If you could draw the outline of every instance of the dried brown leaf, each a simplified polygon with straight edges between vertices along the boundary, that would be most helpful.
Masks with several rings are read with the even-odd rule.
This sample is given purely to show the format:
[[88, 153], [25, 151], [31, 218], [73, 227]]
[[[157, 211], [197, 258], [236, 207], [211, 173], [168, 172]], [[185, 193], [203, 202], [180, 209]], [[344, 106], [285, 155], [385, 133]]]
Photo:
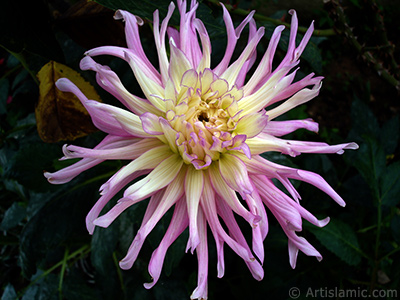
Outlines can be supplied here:
[[77, 97], [73, 94], [63, 92], [57, 89], [55, 82], [60, 78], [66, 77], [72, 81], [89, 99], [100, 100], [100, 98], [91, 84], [83, 79], [79, 73], [64, 65], [51, 60], [37, 74], [40, 83], [39, 88], [39, 99], [35, 109], [38, 133], [42, 140], [49, 143], [56, 142], [63, 140], [73, 140], [88, 134], [96, 130], [88, 113]]

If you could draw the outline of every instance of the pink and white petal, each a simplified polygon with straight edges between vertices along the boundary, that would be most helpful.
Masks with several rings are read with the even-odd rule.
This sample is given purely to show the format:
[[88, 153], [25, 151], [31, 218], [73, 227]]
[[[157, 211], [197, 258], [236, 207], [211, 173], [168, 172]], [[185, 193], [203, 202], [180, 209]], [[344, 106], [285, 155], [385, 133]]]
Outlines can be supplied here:
[[292, 184], [288, 178], [291, 173], [296, 173], [296, 170], [288, 172], [287, 170], [283, 171], [279, 169], [272, 167], [264, 163], [265, 159], [264, 159], [259, 156], [254, 156], [254, 159], [250, 160], [246, 159], [242, 154], [241, 159], [245, 162], [247, 167], [250, 174], [254, 175], [261, 174], [265, 175], [269, 178], [274, 178], [278, 179], [287, 190], [296, 202], [301, 199], [301, 198], [297, 191]]
[[201, 59], [196, 68], [197, 72], [202, 72], [206, 69], [210, 68], [211, 62], [211, 43], [209, 38], [208, 33], [204, 25], [199, 19], [195, 19], [193, 23], [200, 37], [202, 48], [202, 55]]
[[146, 69], [141, 66], [136, 56], [131, 54], [127, 50], [125, 53], [125, 57], [134, 73], [135, 77], [141, 88], [145, 96], [150, 102], [153, 106], [157, 108], [161, 113], [165, 113], [166, 109], [165, 102], [161, 99], [164, 94], [164, 90], [161, 81], [154, 81], [149, 75]]
[[[55, 83], [58, 89], [64, 92], [70, 92], [77, 96], [86, 109], [90, 115], [95, 126], [99, 129], [103, 131], [114, 135], [125, 136], [130, 136], [130, 134], [123, 130], [113, 117], [106, 113], [100, 110], [101, 104], [97, 101], [89, 100], [87, 98], [80, 90], [80, 89], [67, 78], [61, 78]], [[97, 104], [91, 102], [99, 103], [100, 105], [95, 105]]]
[[100, 103], [96, 101], [90, 101], [90, 99], [87, 103], [89, 113], [92, 112], [92, 118], [96, 126], [103, 131], [107, 132], [111, 130], [110, 129], [109, 123], [115, 123], [112, 128], [120, 128], [132, 136], [145, 138], [151, 136], [143, 130], [142, 123], [138, 116], [130, 112], [120, 108], [111, 105]]
[[160, 124], [158, 116], [153, 114], [149, 112], [146, 112], [139, 117], [142, 123], [143, 130], [147, 133], [151, 135], [161, 135], [163, 134], [163, 130]]
[[296, 265], [297, 260], [298, 250], [300, 250], [305, 254], [309, 256], [313, 256], [317, 258], [318, 262], [322, 260], [322, 255], [303, 237], [298, 237], [294, 231], [288, 231], [284, 230], [289, 239], [288, 239], [289, 261], [292, 268], [294, 269]]
[[[125, 177], [110, 188], [107, 192], [102, 195], [89, 212], [86, 218], [86, 226], [89, 233], [93, 234], [96, 224], [94, 222], [98, 217], [102, 210], [112, 197], [113, 197], [126, 185], [130, 182], [139, 177], [148, 173], [149, 171], [142, 170], [140, 171], [134, 172]], [[105, 227], [107, 226], [102, 226]]]
[[[246, 60], [237, 77], [235, 81], [235, 85], [239, 88], [242, 88], [246, 79], [247, 73], [252, 67], [254, 64], [256, 60], [257, 56], [257, 51], [253, 51], [249, 58]], [[254, 19], [251, 19], [249, 23], [248, 43], [250, 43], [254, 36], [256, 36], [257, 32], [257, 28], [256, 23]]]
[[305, 129], [313, 132], [318, 133], [319, 129], [319, 124], [311, 119], [307, 119], [303, 120], [299, 120], [279, 121], [271, 121], [267, 123], [263, 130], [263, 133], [278, 137], [291, 133], [299, 129]]
[[155, 203], [151, 209], [148, 207], [141, 226], [133, 242], [130, 247], [126, 256], [120, 263], [120, 266], [124, 268], [130, 268], [133, 264], [137, 257], [142, 246], [144, 241], [148, 235], [153, 229], [159, 221], [165, 214], [182, 196], [184, 192], [183, 186], [184, 178], [184, 173], [182, 172], [177, 175], [175, 179], [166, 187], [162, 193], [160, 192], [156, 193]]
[[208, 175], [211, 180], [211, 183], [216, 193], [223, 199], [222, 201], [226, 202], [233, 211], [245, 219], [252, 226], [256, 226], [256, 224], [261, 219], [257, 216], [256, 216], [246, 209], [236, 196], [235, 190], [229, 187], [223, 178], [219, 170], [219, 167], [215, 164], [211, 164], [208, 170]]
[[[50, 183], [55, 184], [62, 184], [70, 181], [81, 173], [99, 164], [104, 161], [103, 159], [83, 158], [83, 159], [73, 164], [58, 171], [52, 173], [48, 172], [44, 172], [44, 176], [47, 178]], [[111, 148], [114, 147], [109, 145], [114, 145], [117, 141], [125, 140], [125, 138], [116, 136], [107, 135], [94, 149], [98, 150]]]
[[329, 145], [325, 143], [319, 142], [306, 142], [300, 141], [286, 140], [285, 142], [290, 144], [290, 146], [295, 152], [306, 153], [330, 153], [343, 154], [345, 149], [346, 150], [350, 150], [348, 149], [354, 150], [358, 149], [358, 145], [354, 142], [335, 145]]
[[201, 58], [201, 50], [193, 23], [196, 17], [196, 10], [199, 4], [196, 2], [192, 2], [189, 12], [186, 13], [186, 1], [182, 1], [184, 2], [178, 3], [179, 10], [181, 14], [180, 27], [179, 31], [180, 35], [180, 43], [178, 47], [185, 55], [190, 62], [192, 68], [196, 69], [199, 62]]
[[204, 177], [204, 186], [203, 193], [201, 201], [201, 206], [204, 214], [213, 233], [217, 240], [221, 240], [225, 242], [241, 257], [246, 261], [250, 262], [254, 260], [252, 253], [232, 239], [225, 231], [219, 221], [217, 208], [216, 203], [217, 199], [213, 188], [210, 182], [208, 177]]
[[298, 106], [305, 103], [314, 98], [319, 94], [319, 91], [321, 87], [321, 84], [317, 84], [311, 89], [305, 88], [301, 90], [294, 95], [283, 103], [276, 107], [266, 112], [266, 113], [269, 117], [269, 120], [271, 120]]
[[172, 182], [181, 170], [183, 163], [181, 157], [168, 151], [169, 156], [165, 159], [151, 172], [143, 179], [127, 188], [124, 193], [124, 197], [132, 199], [144, 197], [142, 196], [146, 195], [150, 195], [163, 188]]
[[178, 132], [174, 130], [169, 122], [163, 118], [159, 118], [159, 124], [160, 124], [164, 134], [156, 137], [160, 138], [163, 141], [168, 144], [170, 148], [174, 153], [178, 153], [177, 139], [179, 138], [178, 133]]
[[[165, 159], [171, 155], [167, 146], [164, 145], [159, 147], [153, 148], [144, 153], [139, 157], [127, 165], [122, 168], [109, 179], [106, 183], [101, 186], [100, 190], [102, 196], [89, 213], [86, 219], [87, 225], [89, 232], [93, 232], [94, 226], [94, 221], [98, 216], [100, 212], [109, 200], [127, 184], [141, 175], [149, 173], [148, 169], [154, 168], [158, 165]], [[129, 202], [121, 201], [121, 204], [108, 216], [96, 220], [96, 225], [106, 227], [114, 220], [112, 216], [119, 216], [113, 212], [121, 211], [121, 212], [129, 206]]]
[[66, 183], [70, 181], [81, 173], [99, 164], [105, 160], [102, 159], [85, 158], [71, 165], [53, 173], [49, 172], [44, 172], [44, 175], [50, 183], [55, 184], [62, 184]]
[[246, 25], [252, 19], [255, 12], [254, 11], [250, 12], [247, 16], [237, 28], [235, 31], [235, 29], [230, 15], [228, 11], [225, 6], [221, 3], [223, 10], [223, 18], [226, 26], [227, 34], [227, 44], [224, 56], [220, 63], [218, 65], [213, 71], [218, 76], [225, 72], [230, 62], [237, 42], [243, 29]]
[[[283, 192], [282, 192], [273, 184], [271, 180], [264, 176], [252, 176], [254, 184], [258, 190], [263, 199], [264, 203], [275, 216], [279, 216], [283, 221], [281, 225], [290, 230], [302, 231], [302, 219], [300, 213], [287, 201], [288, 199]], [[290, 201], [294, 201], [293, 200], [289, 198]]]
[[186, 250], [187, 252], [190, 247], [192, 254], [200, 242], [200, 239], [197, 224], [197, 219], [199, 212], [199, 206], [200, 198], [203, 192], [204, 182], [204, 175], [203, 171], [190, 167], [189, 166], [186, 173], [185, 182], [185, 193], [186, 197], [189, 220], [189, 239]]
[[[268, 231], [268, 227], [267, 218], [264, 206], [262, 201], [256, 189], [253, 189], [253, 193], [246, 198], [247, 205], [252, 213], [260, 217], [260, 220], [255, 227], [252, 228], [252, 247], [253, 251], [262, 264], [264, 260], [264, 250], [263, 243]], [[254, 188], [254, 184], [252, 182], [253, 188]]]
[[153, 29], [156, 47], [157, 49], [159, 63], [162, 83], [164, 87], [169, 79], [168, 71], [169, 67], [169, 63], [166, 49], [165, 44], [165, 39], [167, 27], [169, 21], [173, 13], [175, 6], [173, 2], [171, 2], [168, 8], [168, 11], [166, 16], [162, 22], [160, 29], [159, 27], [159, 13], [157, 9], [153, 14]]
[[[142, 234], [141, 230], [150, 217], [155, 211], [160, 200], [164, 192], [165, 191], [161, 190], [151, 197], [149, 202], [146, 208], [146, 211], [141, 224], [140, 228], [130, 246], [124, 258], [119, 262], [120, 268], [125, 270], [131, 268], [136, 260], [136, 259], [147, 236]], [[128, 203], [132, 202], [136, 204], [136, 201], [130, 201], [127, 199], [123, 199]]]
[[222, 176], [225, 181], [233, 190], [237, 191], [241, 194], [243, 198], [246, 198], [246, 194], [251, 194], [253, 190], [250, 179], [248, 177], [247, 169], [245, 163], [237, 157], [228, 153], [224, 153], [220, 158], [219, 163], [219, 169]]
[[148, 268], [149, 273], [151, 276], [153, 281], [150, 283], [145, 283], [144, 286], [147, 290], [148, 289], [152, 288], [157, 282], [160, 277], [161, 272], [166, 253], [168, 249], [171, 245], [178, 237], [188, 226], [188, 219], [185, 199], [181, 198], [175, 205], [175, 209], [169, 226], [164, 236], [157, 249], [152, 254]]
[[268, 116], [263, 113], [252, 113], [254, 114], [249, 114], [244, 116], [237, 121], [237, 126], [234, 132], [237, 134], [245, 134], [248, 138], [252, 138], [256, 136], [261, 132], [262, 132], [267, 125], [268, 123]]
[[147, 139], [142, 139], [138, 141], [135, 139], [128, 139], [129, 144], [118, 147], [118, 146], [108, 149], [93, 149], [87, 148], [71, 145], [65, 148], [67, 152], [63, 154], [68, 158], [94, 158], [108, 160], [118, 159], [129, 160], [133, 160], [135, 159], [145, 152], [155, 147], [162, 146], [162, 142], [157, 139], [153, 138]]
[[[324, 78], [320, 76], [318, 77], [312, 77], [316, 74], [312, 73], [302, 79], [294, 83], [288, 83], [291, 85], [283, 86], [278, 92], [274, 94], [270, 100], [269, 99], [268, 105], [271, 105], [282, 100], [286, 99], [290, 97], [299, 91], [308, 86], [312, 86], [319, 85], [323, 79]], [[296, 70], [290, 75], [295, 75]]]
[[343, 200], [323, 178], [318, 174], [308, 171], [286, 167], [269, 161], [264, 159], [259, 156], [254, 156], [252, 161], [258, 162], [252, 165], [255, 166], [256, 165], [261, 168], [256, 172], [261, 175], [260, 170], [264, 169], [266, 175], [269, 176], [272, 172], [273, 169], [283, 177], [299, 180], [306, 182], [315, 186], [328, 195], [336, 202], [341, 206], [345, 206], [345, 202]]
[[242, 98], [238, 103], [239, 110], [242, 110], [246, 114], [254, 113], [259, 111], [269, 105], [272, 99], [290, 85], [294, 78], [295, 73], [294, 72], [286, 76], [287, 73], [292, 69], [294, 65], [291, 65], [275, 70], [268, 80], [253, 93]]
[[230, 87], [231, 89], [233, 85], [236, 81], [236, 80], [246, 61], [248, 61], [256, 50], [257, 45], [263, 35], [264, 35], [265, 29], [264, 27], [260, 27], [255, 35], [248, 44], [244, 50], [236, 61], [230, 65], [230, 67], [223, 72], [220, 76], [220, 77], [225, 79], [230, 83]]
[[190, 298], [193, 299], [207, 299], [208, 297], [208, 253], [207, 230], [207, 223], [205, 218], [201, 209], [200, 209], [198, 213], [197, 223], [196, 226], [198, 227], [200, 243], [196, 249], [197, 256], [198, 262], [198, 274], [197, 287], [193, 292]]
[[281, 36], [281, 32], [286, 28], [282, 25], [276, 27], [273, 33], [269, 42], [268, 48], [259, 64], [251, 77], [248, 82], [244, 85], [243, 89], [245, 95], [251, 95], [256, 88], [256, 87], [265, 83], [272, 71], [272, 64], [275, 52], [279, 41]]
[[180, 92], [180, 86], [181, 80], [185, 72], [191, 69], [193, 69], [193, 67], [183, 51], [182, 51], [177, 47], [170, 41], [170, 57], [169, 74], [170, 80], [171, 78], [173, 82], [176, 90]]
[[142, 62], [152, 74], [157, 77], [161, 80], [160, 74], [158, 72], [148, 59], [143, 49], [140, 38], [139, 34], [138, 25], [143, 25], [144, 21], [140, 18], [126, 11], [122, 10], [117, 10], [114, 16], [114, 19], [118, 20], [122, 19], [125, 23], [125, 28], [126, 40], [128, 48], [139, 57]]
[[115, 72], [114, 72], [107, 66], [103, 66], [97, 63], [89, 56], [85, 56], [80, 63], [80, 68], [83, 70], [92, 70], [96, 72], [96, 79], [98, 84], [105, 90], [111, 94], [116, 98], [129, 109], [135, 113], [139, 115], [145, 112], [159, 113], [159, 112], [147, 99], [143, 99], [132, 94], [126, 89]]
[[297, 170], [297, 175], [295, 172], [291, 177], [291, 178], [303, 181], [315, 186], [316, 187], [327, 194], [328, 195], [336, 202], [341, 206], [343, 207], [347, 204], [344, 201], [330, 185], [318, 174], [309, 171], [301, 170]]
[[162, 145], [151, 149], [144, 153], [136, 159], [128, 164], [122, 168], [115, 174], [106, 183], [101, 186], [100, 190], [102, 194], [107, 193], [109, 189], [110, 189], [121, 180], [128, 176], [134, 172], [141, 170], [151, 169], [156, 168], [159, 164], [172, 155], [172, 151], [169, 151], [169, 147], [165, 145]]
[[139, 69], [143, 70], [143, 71], [150, 80], [156, 83], [161, 86], [162, 84], [159, 72], [154, 73], [154, 67], [150, 67], [138, 56], [134, 52], [127, 48], [114, 46], [102, 46], [100, 47], [94, 48], [85, 52], [85, 55], [94, 56], [105, 55], [109, 55], [117, 57], [122, 59], [129, 63], [132, 60], [134, 60]]
[[[219, 216], [220, 215], [229, 231], [230, 236], [239, 244], [250, 252], [251, 251], [241, 231], [239, 226], [236, 221], [234, 215], [232, 211], [225, 201], [219, 199], [222, 201], [217, 201], [217, 207]], [[259, 281], [263, 279], [264, 275], [264, 271], [260, 263], [253, 257], [250, 262], [246, 261], [245, 262], [250, 271], [255, 279]]]
[[183, 186], [185, 178], [185, 172], [181, 172], [177, 174], [177, 175], [164, 190], [162, 194], [159, 194], [162, 196], [157, 203], [156, 207], [152, 213], [148, 215], [145, 215], [143, 223], [139, 231], [143, 236], [147, 236], [152, 230], [158, 222], [171, 207], [183, 196], [184, 192], [184, 188]]

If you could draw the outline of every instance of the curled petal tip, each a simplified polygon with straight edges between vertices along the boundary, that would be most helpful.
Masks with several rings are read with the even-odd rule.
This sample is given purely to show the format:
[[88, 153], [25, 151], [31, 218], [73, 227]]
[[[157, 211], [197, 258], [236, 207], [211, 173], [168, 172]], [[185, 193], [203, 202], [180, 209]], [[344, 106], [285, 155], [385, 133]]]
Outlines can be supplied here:
[[143, 285], [146, 289], [150, 289], [156, 284], [153, 282], [149, 282], [151, 283], [144, 283]]
[[345, 148], [346, 149], [356, 150], [360, 147], [359, 146], [357, 143], [351, 142], [353, 143], [349, 143]]
[[71, 90], [71, 86], [75, 86], [74, 85], [69, 79], [65, 78], [61, 78], [57, 80], [55, 84], [57, 88], [61, 91], [66, 92], [70, 92]]
[[132, 267], [132, 263], [128, 261], [124, 260], [121, 260], [119, 263], [120, 268], [124, 270], [127, 270], [131, 268]]

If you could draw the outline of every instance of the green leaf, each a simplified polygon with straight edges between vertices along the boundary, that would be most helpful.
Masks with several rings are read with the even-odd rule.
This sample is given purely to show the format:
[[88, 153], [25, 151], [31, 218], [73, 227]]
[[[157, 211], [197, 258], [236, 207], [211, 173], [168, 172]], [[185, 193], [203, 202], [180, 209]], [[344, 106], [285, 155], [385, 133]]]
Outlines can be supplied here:
[[[34, 285], [30, 285], [26, 290], [21, 300], [28, 300], [37, 299], [39, 300], [43, 299], [50, 300], [59, 300], [58, 293], [58, 279], [56, 275], [52, 274], [48, 274], [48, 275], [44, 277], [39, 279]], [[44, 272], [39, 271], [33, 276], [33, 280], [39, 276]]]
[[387, 167], [383, 173], [381, 179], [380, 185], [381, 191], [381, 200], [383, 205], [390, 206], [396, 206], [400, 201], [400, 161], [392, 164]]
[[26, 207], [21, 203], [14, 202], [9, 209], [5, 212], [4, 217], [2, 221], [0, 226], [0, 230], [6, 230], [6, 231], [18, 225], [20, 221], [22, 221], [26, 216]]
[[363, 142], [366, 136], [378, 140], [380, 133], [379, 125], [377, 120], [370, 108], [362, 101], [356, 97], [352, 104], [351, 109], [352, 129], [349, 135], [349, 140], [357, 142]]
[[386, 155], [393, 154], [395, 151], [398, 144], [399, 139], [400, 125], [399, 116], [396, 116], [391, 119], [385, 123], [383, 125], [381, 129], [380, 140], [381, 143], [384, 149]]
[[117, 219], [107, 228], [96, 227], [93, 236], [91, 244], [91, 262], [96, 271], [95, 275], [96, 283], [98, 284], [98, 288], [101, 292], [104, 299], [116, 299], [121, 298], [119, 294], [120, 293], [117, 269], [120, 267], [114, 264], [113, 253], [116, 249], [119, 236], [119, 220]]
[[110, 269], [113, 269], [114, 267], [112, 256], [115, 250], [118, 239], [118, 223], [114, 223], [107, 228], [96, 227], [92, 238], [91, 247], [91, 261], [97, 272], [103, 275], [106, 275], [110, 273]]
[[320, 242], [328, 249], [348, 264], [354, 266], [358, 265], [361, 261], [361, 257], [364, 255], [359, 246], [357, 237], [355, 233], [351, 227], [345, 223], [338, 220], [331, 220], [329, 224], [322, 228], [318, 228], [310, 225], [306, 225], [306, 228], [313, 233]]
[[6, 176], [10, 178], [10, 177], [15, 179], [26, 187], [35, 191], [39, 191], [39, 192], [48, 190], [52, 187], [43, 175], [44, 170], [52, 168], [53, 160], [61, 155], [59, 146], [54, 144], [34, 143], [29, 143], [20, 149], [13, 158], [11, 162], [7, 166]]
[[[49, 194], [42, 194], [43, 201], [49, 201], [39, 209], [36, 214], [31, 217], [21, 233], [20, 242], [20, 263], [24, 274], [28, 277], [35, 273], [37, 266], [48, 256], [50, 251], [55, 251], [61, 244], [69, 239], [75, 239], [81, 235], [86, 238], [87, 235], [84, 223], [85, 217], [90, 208], [91, 203], [95, 192], [98, 187], [97, 182], [90, 185], [84, 185], [79, 188], [74, 188], [70, 185], [66, 185], [55, 194], [51, 195], [51, 199], [48, 200]], [[39, 194], [36, 198], [40, 199]]]
[[3, 294], [2, 295], [1, 300], [14, 300], [18, 299], [17, 293], [16, 292], [13, 286], [9, 283], [4, 290]]
[[374, 140], [367, 140], [366, 143], [360, 144], [360, 148], [354, 153], [350, 153], [349, 157], [352, 157], [352, 162], [367, 183], [371, 189], [376, 201], [379, 197], [379, 179], [385, 168], [386, 163], [386, 159], [383, 148]]

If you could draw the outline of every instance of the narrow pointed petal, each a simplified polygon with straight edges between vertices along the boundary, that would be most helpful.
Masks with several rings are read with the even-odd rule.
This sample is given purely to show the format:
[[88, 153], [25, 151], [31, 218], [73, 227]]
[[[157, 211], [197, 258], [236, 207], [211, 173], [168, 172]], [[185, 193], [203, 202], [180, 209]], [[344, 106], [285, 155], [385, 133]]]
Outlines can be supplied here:
[[268, 116], [263, 113], [255, 113], [253, 114], [248, 114], [241, 118], [238, 122], [235, 131], [238, 134], [244, 134], [248, 137], [246, 138], [251, 138], [256, 136], [261, 132], [262, 132], [267, 125], [268, 123]]
[[68, 153], [63, 153], [69, 158], [94, 158], [106, 160], [121, 159], [126, 159], [133, 160], [139, 157], [143, 153], [151, 149], [163, 145], [158, 139], [144, 139], [137, 142], [131, 141], [134, 139], [128, 139], [129, 144], [120, 147], [116, 147], [108, 149], [99, 150], [74, 146], [73, 145], [66, 147]]
[[207, 299], [208, 297], [208, 254], [207, 231], [207, 223], [201, 209], [199, 212], [196, 226], [198, 226], [199, 236], [199, 245], [196, 249], [197, 256], [198, 260], [198, 276], [197, 287], [193, 292], [190, 298], [193, 299]]
[[169, 63], [167, 53], [165, 46], [165, 41], [167, 26], [170, 19], [173, 13], [175, 6], [172, 1], [169, 6], [167, 15], [163, 21], [162, 20], [161, 28], [159, 28], [159, 13], [157, 9], [153, 15], [153, 21], [154, 35], [158, 56], [160, 68], [162, 84], [165, 86], [168, 80], [168, 73]]
[[252, 193], [252, 187], [250, 181], [248, 177], [246, 166], [240, 159], [235, 156], [225, 153], [227, 154], [222, 155], [219, 161], [219, 167], [221, 174], [225, 181], [233, 190], [238, 191], [245, 199], [245, 195]]
[[226, 69], [232, 57], [237, 41], [239, 38], [244, 27], [249, 23], [253, 16], [255, 12], [254, 11], [250, 12], [247, 16], [237, 28], [236, 31], [231, 18], [228, 11], [222, 3], [223, 13], [223, 18], [226, 26], [227, 34], [227, 45], [224, 56], [218, 66], [213, 70], [215, 74], [219, 75], [226, 71]]
[[122, 83], [116, 73], [112, 71], [109, 67], [103, 66], [95, 62], [91, 56], [85, 56], [80, 63], [80, 68], [83, 70], [91, 70], [96, 72], [96, 79], [98, 84], [105, 90], [111, 94], [116, 98], [124, 105], [133, 112], [139, 115], [146, 112], [158, 113], [158, 110], [152, 106], [150, 102], [146, 99], [141, 98], [134, 95], [129, 92]]
[[119, 20], [121, 19], [125, 21], [125, 31], [127, 44], [129, 49], [139, 57], [142, 62], [151, 73], [158, 79], [157, 82], [161, 81], [160, 80], [160, 75], [158, 72], [148, 59], [143, 49], [140, 38], [139, 34], [138, 25], [143, 25], [144, 21], [140, 18], [131, 14], [126, 11], [122, 10], [117, 10], [114, 16], [114, 19]]
[[152, 288], [157, 282], [160, 277], [161, 272], [166, 253], [168, 249], [171, 245], [183, 231], [187, 228], [188, 224], [188, 218], [187, 214], [186, 203], [183, 198], [176, 203], [174, 213], [171, 220], [170, 224], [158, 248], [152, 254], [148, 269], [153, 281], [150, 283], [145, 283], [144, 286], [147, 289]]
[[279, 121], [271, 121], [267, 123], [263, 130], [264, 133], [278, 137], [291, 133], [299, 129], [305, 129], [313, 132], [318, 133], [319, 129], [318, 123], [315, 122], [311, 119], [306, 119], [305, 120], [301, 120]]
[[317, 84], [311, 89], [305, 88], [300, 91], [280, 105], [266, 112], [269, 118], [269, 120], [271, 120], [296, 107], [307, 102], [312, 99], [316, 97], [319, 93], [320, 87], [321, 89], [321, 84]]
[[142, 196], [146, 195], [150, 195], [156, 191], [161, 189], [170, 183], [177, 175], [181, 169], [183, 162], [177, 155], [173, 154], [161, 162], [158, 166], [143, 179], [127, 188], [124, 193], [124, 197], [132, 199], [144, 197]]
[[[87, 158], [83, 158], [83, 159], [65, 168], [58, 171], [52, 173], [48, 172], [45, 172], [44, 175], [50, 183], [55, 184], [61, 184], [66, 183], [70, 181], [84, 171], [89, 169], [99, 164], [104, 161], [103, 159]], [[124, 140], [124, 138], [116, 136], [112, 136], [108, 135], [93, 149], [97, 149], [95, 150], [109, 149], [110, 147], [109, 145], [113, 145], [119, 141]]]
[[210, 177], [212, 186], [218, 195], [222, 198], [224, 202], [226, 202], [233, 211], [244, 218], [248, 222], [253, 226], [259, 221], [259, 218], [246, 209], [243, 205], [238, 199], [234, 190], [230, 188], [221, 175], [218, 166], [215, 166], [215, 164], [212, 164], [209, 169], [208, 173]]
[[164, 192], [158, 194], [159, 200], [157, 200], [157, 205], [155, 205], [154, 209], [148, 211], [143, 220], [141, 227], [138, 232], [124, 259], [120, 261], [121, 267], [126, 268], [130, 268], [136, 259], [142, 246], [144, 241], [148, 235], [153, 229], [162, 217], [182, 196], [184, 192], [183, 186], [184, 178], [184, 173], [181, 172], [170, 184], [166, 187]]
[[185, 191], [188, 210], [189, 222], [189, 240], [188, 245], [186, 251], [190, 248], [192, 253], [200, 243], [200, 239], [197, 224], [197, 220], [199, 207], [200, 197], [203, 192], [204, 182], [204, 176], [203, 171], [198, 170], [188, 167], [185, 180]]

